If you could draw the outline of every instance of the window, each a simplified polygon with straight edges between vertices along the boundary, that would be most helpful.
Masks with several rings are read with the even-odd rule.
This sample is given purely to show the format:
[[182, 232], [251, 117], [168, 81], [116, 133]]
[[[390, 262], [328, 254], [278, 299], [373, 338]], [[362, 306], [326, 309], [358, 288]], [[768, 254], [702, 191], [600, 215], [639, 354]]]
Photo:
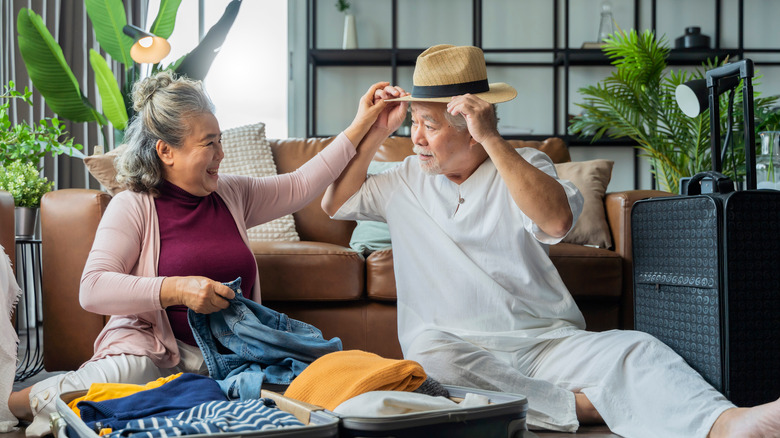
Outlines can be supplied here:
[[[217, 55], [204, 81], [206, 88], [216, 107], [216, 115], [223, 130], [233, 127], [259, 122], [266, 123], [266, 135], [270, 138], [286, 138], [288, 134], [287, 105], [288, 46], [287, 37], [287, 1], [244, 1], [220, 51]], [[196, 47], [199, 41], [199, 1], [185, 0], [180, 5], [173, 34], [169, 38], [171, 53], [162, 61], [161, 65], [169, 65]], [[204, 34], [218, 21], [230, 0], [199, 0], [203, 3], [204, 19]], [[149, 6], [147, 28], [152, 24], [159, 8], [159, 0], [151, 0]]]

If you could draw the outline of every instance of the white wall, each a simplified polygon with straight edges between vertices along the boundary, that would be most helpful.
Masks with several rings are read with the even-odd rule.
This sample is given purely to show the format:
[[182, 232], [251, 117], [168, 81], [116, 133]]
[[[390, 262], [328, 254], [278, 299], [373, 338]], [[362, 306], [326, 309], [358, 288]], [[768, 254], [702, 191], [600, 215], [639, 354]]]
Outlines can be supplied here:
[[[552, 20], [557, 16], [561, 23], [560, 46], [565, 46], [562, 9], [554, 12], [551, 0], [483, 0], [483, 48], [549, 48], [553, 43]], [[472, 0], [398, 0], [399, 15], [398, 44], [400, 48], [422, 48], [441, 43], [464, 45], [472, 44]], [[531, 131], [535, 134], [552, 133], [552, 69], [548, 67], [519, 68], [491, 67], [488, 72], [490, 82], [504, 81], [516, 87], [520, 95], [515, 100], [499, 105], [500, 127], [506, 132]], [[380, 80], [390, 80], [390, 69], [383, 67], [327, 67], [318, 70], [318, 133], [336, 134], [352, 120], [358, 99], [371, 84]], [[657, 33], [664, 36], [671, 47], [687, 26], [698, 26], [715, 41], [715, 0], [657, 0]], [[360, 48], [390, 48], [390, 0], [352, 0], [351, 12], [357, 17], [358, 44]], [[744, 40], [746, 47], [780, 48], [780, 35], [773, 25], [780, 13], [780, 2], [773, 0], [751, 0], [745, 2], [745, 27]], [[604, 158], [616, 161], [609, 191], [634, 189], [634, 149], [630, 147], [577, 146], [570, 149], [574, 160]], [[601, 0], [571, 0], [569, 47], [579, 47], [583, 42], [596, 40], [600, 18]], [[337, 49], [341, 47], [343, 16], [335, 8], [333, 0], [317, 0], [317, 49]], [[299, 29], [290, 45], [295, 48], [292, 77], [296, 87], [305, 88], [306, 74], [305, 43], [305, 4], [293, 1], [299, 9], [293, 25]], [[610, 74], [612, 67], [573, 67], [569, 86], [570, 104], [563, 110], [570, 114], [579, 114], [577, 89], [594, 84]], [[761, 60], [780, 61], [780, 56], [750, 53], [762, 78], [756, 79], [755, 90], [767, 95], [780, 94], [780, 67], [761, 67]], [[723, 6], [721, 22], [721, 47], [737, 47], [737, 1], [727, 1]], [[625, 30], [633, 27], [633, 0], [611, 0], [613, 16], [618, 25]], [[291, 107], [298, 108], [294, 120], [305, 116], [305, 92], [292, 96]], [[646, 162], [639, 167], [639, 188], [651, 188], [652, 181]], [[525, 61], [549, 61], [550, 54], [524, 54], [501, 58]], [[640, 12], [642, 30], [651, 26], [650, 1], [644, 0]], [[411, 89], [413, 68], [400, 69], [399, 86]], [[290, 133], [296, 136], [306, 135], [303, 122], [291, 122]], [[567, 114], [559, 114], [559, 120], [564, 123]]]

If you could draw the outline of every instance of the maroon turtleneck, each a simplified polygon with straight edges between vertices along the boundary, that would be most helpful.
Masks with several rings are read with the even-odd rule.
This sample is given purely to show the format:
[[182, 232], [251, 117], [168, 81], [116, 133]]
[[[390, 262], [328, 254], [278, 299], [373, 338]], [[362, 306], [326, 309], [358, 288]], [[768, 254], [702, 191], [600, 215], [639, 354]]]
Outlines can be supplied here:
[[[155, 200], [160, 232], [160, 252], [158, 268], [158, 276], [203, 276], [219, 282], [229, 282], [240, 276], [242, 280], [242, 294], [250, 299], [256, 273], [256, 264], [254, 256], [242, 239], [235, 222], [224, 201], [214, 192], [205, 197], [195, 196], [165, 180], [159, 189], [161, 193]], [[176, 338], [196, 347], [196, 342], [187, 321], [187, 309], [184, 305], [169, 306], [166, 311]]]

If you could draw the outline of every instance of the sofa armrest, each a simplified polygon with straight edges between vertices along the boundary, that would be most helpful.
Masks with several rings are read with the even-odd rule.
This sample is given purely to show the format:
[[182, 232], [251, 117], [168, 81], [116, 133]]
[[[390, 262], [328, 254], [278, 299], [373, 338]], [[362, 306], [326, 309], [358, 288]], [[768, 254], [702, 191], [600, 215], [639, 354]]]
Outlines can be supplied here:
[[15, 231], [14, 200], [11, 194], [4, 191], [0, 191], [0, 244], [5, 249], [5, 253], [9, 256], [12, 266], [16, 264], [15, 257]]
[[634, 322], [633, 313], [633, 278], [631, 232], [631, 210], [635, 202], [639, 200], [654, 197], [674, 196], [672, 193], [656, 190], [631, 190], [621, 192], [607, 193], [605, 200], [606, 217], [611, 233], [615, 251], [621, 256], [623, 267], [623, 286], [620, 328], [625, 329], [633, 329]]
[[86, 311], [79, 304], [80, 279], [96, 233], [97, 228], [111, 196], [102, 191], [83, 189], [64, 189], [47, 193], [41, 200], [42, 281], [44, 366], [47, 371], [74, 370], [93, 355], [93, 343], [107, 321], [107, 317]]

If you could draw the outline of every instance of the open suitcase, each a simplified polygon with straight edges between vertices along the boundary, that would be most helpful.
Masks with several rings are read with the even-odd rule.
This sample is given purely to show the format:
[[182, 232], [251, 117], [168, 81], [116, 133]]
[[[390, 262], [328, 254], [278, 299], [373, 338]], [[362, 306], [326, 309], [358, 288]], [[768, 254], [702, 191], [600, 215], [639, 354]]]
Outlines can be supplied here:
[[[780, 366], [780, 191], [755, 189], [755, 152], [747, 146], [748, 190], [733, 191], [733, 181], [716, 172], [701, 173], [690, 179], [688, 195], [643, 200], [635, 203], [631, 215], [635, 320], [635, 328], [653, 335], [668, 345], [679, 354], [714, 387], [739, 406], [751, 406], [775, 400], [780, 396], [780, 379], [776, 376]], [[700, 180], [711, 184], [713, 193], [701, 194]]]
[[[526, 422], [527, 402], [525, 396], [445, 385], [454, 401], [460, 401], [468, 392], [487, 396], [490, 400], [489, 406], [434, 411], [379, 417], [360, 417], [348, 416], [340, 417], [336, 414], [318, 407], [285, 397], [277, 393], [263, 390], [261, 396], [273, 399], [279, 408], [293, 414], [307, 426], [252, 433], [230, 433], [231, 437], [247, 438], [284, 437], [296, 438], [355, 437], [381, 437], [468, 438], [477, 437], [514, 438], [533, 437], [533, 433], [527, 432]], [[56, 400], [57, 412], [52, 418], [52, 431], [56, 438], [98, 438], [98, 434], [87, 426], [66, 404], [70, 401], [85, 394], [86, 390], [64, 394]], [[189, 435], [198, 438], [206, 438], [208, 435]]]
[[526, 419], [527, 403], [525, 397], [519, 395], [445, 385], [452, 399], [457, 401], [465, 397], [468, 392], [486, 396], [490, 399], [490, 405], [465, 409], [444, 410], [380, 417], [366, 417], [340, 416], [339, 437], [393, 437], [416, 438], [471, 438], [476, 437], [517, 438], [535, 436], [527, 431]]

